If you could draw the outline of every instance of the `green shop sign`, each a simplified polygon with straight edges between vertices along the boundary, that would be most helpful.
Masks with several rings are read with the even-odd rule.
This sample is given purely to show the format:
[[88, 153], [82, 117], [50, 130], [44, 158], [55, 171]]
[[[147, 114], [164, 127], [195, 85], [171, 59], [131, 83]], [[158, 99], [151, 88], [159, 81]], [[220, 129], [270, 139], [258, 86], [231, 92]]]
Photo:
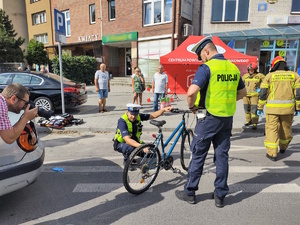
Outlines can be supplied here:
[[131, 32], [127, 33], [117, 34], [110, 35], [106, 35], [102, 37], [102, 41], [104, 44], [107, 43], [119, 42], [130, 41], [137, 41], [137, 32]]

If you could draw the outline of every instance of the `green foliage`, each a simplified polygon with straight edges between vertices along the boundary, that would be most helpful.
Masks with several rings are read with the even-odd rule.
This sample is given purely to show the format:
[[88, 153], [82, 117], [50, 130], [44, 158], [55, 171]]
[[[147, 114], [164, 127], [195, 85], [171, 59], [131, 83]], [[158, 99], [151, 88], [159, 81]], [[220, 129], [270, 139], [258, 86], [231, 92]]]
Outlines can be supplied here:
[[[87, 84], [93, 83], [94, 79], [94, 75], [97, 69], [97, 62], [95, 58], [90, 56], [76, 56], [72, 57], [66, 54], [62, 54], [62, 62], [63, 76], [69, 79], [79, 82], [83, 82]], [[52, 68], [55, 74], [60, 74], [59, 62], [59, 58], [57, 55], [52, 61]]]
[[25, 41], [25, 39], [20, 37], [16, 38], [17, 34], [13, 28], [13, 26], [12, 22], [2, 9], [0, 9], [0, 63], [3, 62], [19, 62], [23, 61], [23, 52], [21, 48], [20, 47]]
[[43, 64], [47, 64], [49, 61], [47, 54], [47, 52], [44, 48], [44, 44], [40, 42], [33, 39], [31, 39], [28, 44], [27, 49], [27, 54], [25, 57], [30, 65], [35, 64], [41, 65]]

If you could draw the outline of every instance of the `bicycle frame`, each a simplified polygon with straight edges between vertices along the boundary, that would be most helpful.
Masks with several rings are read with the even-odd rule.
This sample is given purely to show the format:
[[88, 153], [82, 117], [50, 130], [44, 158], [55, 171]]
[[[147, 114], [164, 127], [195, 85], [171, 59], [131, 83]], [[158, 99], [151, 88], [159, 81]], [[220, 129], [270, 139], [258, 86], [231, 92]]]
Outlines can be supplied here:
[[[162, 150], [162, 159], [163, 161], [168, 157], [170, 156], [176, 145], [181, 135], [182, 138], [183, 132], [186, 129], [185, 124], [185, 115], [183, 115], [183, 119], [169, 137], [166, 142], [163, 142], [163, 136], [161, 128], [159, 128], [159, 132], [158, 135], [153, 143], [156, 147], [157, 149], [159, 146], [159, 144], [161, 144]], [[170, 142], [176, 134], [178, 134], [177, 135], [174, 142], [171, 146], [166, 155], [165, 153], [165, 149]], [[179, 134], [178, 132], [179, 130]]]

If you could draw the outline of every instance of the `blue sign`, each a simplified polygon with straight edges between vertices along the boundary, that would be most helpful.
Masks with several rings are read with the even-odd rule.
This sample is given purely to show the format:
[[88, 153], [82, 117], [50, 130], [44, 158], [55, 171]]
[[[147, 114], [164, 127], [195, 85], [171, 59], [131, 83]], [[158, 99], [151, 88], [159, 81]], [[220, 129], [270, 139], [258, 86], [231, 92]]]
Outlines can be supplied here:
[[64, 13], [61, 12], [54, 8], [54, 18], [55, 32], [65, 36], [66, 34], [65, 17]]

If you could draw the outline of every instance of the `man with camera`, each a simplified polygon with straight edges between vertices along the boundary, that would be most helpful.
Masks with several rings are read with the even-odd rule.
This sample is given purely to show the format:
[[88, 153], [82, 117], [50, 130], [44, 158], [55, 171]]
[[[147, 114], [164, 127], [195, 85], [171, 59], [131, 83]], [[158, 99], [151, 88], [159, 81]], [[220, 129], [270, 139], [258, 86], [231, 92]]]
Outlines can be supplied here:
[[[33, 119], [37, 116], [38, 112], [38, 108], [37, 107], [30, 109], [30, 104], [29, 97], [30, 93], [27, 88], [20, 84], [14, 83], [16, 84], [10, 84], [4, 89], [0, 95], [0, 135], [4, 142], [8, 144], [12, 144], [21, 134], [28, 121]], [[18, 122], [12, 126], [9, 119], [8, 115], [8, 111], [18, 114], [22, 111], [20, 110], [25, 110], [22, 116]]]
[[124, 167], [126, 164], [126, 162], [129, 156], [134, 149], [140, 146], [143, 142], [141, 138], [142, 130], [142, 126], [141, 121], [145, 121], [154, 119], [160, 117], [165, 112], [171, 111], [174, 107], [168, 107], [159, 110], [151, 114], [147, 114], [139, 113], [141, 106], [137, 104], [127, 104], [128, 109], [127, 110], [118, 121], [117, 130], [114, 139], [114, 150], [115, 150], [123, 154], [124, 158]]

